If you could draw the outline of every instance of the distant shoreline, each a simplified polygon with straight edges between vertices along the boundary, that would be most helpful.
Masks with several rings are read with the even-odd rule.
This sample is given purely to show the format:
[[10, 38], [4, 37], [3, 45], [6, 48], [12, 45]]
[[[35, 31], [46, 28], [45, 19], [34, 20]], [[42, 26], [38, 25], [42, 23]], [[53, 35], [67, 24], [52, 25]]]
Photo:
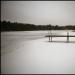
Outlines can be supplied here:
[[37, 31], [41, 30], [45, 31], [46, 30], [75, 30], [75, 25], [67, 25], [63, 26], [59, 25], [53, 25], [49, 24], [45, 25], [39, 25], [31, 24], [17, 23], [13, 23], [5, 21], [2, 21], [1, 24], [1, 31], [36, 31], [37, 29]]
[[[66, 30], [24, 30], [27, 31], [68, 31]], [[12, 30], [14, 31], [0, 31], [3, 32], [16, 32], [17, 30]], [[67, 30], [70, 31], [75, 32], [75, 30]], [[19, 31], [23, 31], [21, 30], [19, 30]]]

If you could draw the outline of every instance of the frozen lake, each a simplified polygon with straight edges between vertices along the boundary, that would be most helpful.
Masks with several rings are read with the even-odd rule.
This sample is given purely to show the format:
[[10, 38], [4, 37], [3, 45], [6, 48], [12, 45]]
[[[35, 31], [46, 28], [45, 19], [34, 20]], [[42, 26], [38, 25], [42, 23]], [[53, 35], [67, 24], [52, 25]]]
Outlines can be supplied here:
[[[70, 37], [70, 41], [71, 41], [70, 43], [66, 43], [66, 37], [61, 37], [53, 38], [54, 41], [58, 41], [56, 42], [48, 42], [48, 37], [44, 37], [50, 32], [46, 31], [17, 31], [13, 32], [1, 32], [1, 73], [4, 74], [75, 74], [75, 37]], [[52, 31], [53, 34], [64, 35], [66, 35], [66, 31]], [[75, 35], [75, 32], [68, 31], [70, 32], [70, 35]], [[62, 41], [64, 42], [61, 42]]]

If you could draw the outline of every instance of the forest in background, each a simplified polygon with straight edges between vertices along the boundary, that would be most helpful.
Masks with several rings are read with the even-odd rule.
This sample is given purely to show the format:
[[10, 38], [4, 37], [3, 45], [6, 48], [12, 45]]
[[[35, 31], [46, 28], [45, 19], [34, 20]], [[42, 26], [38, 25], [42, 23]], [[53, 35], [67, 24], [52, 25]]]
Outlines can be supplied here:
[[29, 31], [42, 30], [75, 30], [75, 25], [67, 25], [63, 26], [55, 25], [47, 24], [49, 25], [41, 25], [29, 24], [19, 23], [15, 22], [13, 23], [9, 21], [0, 21], [1, 23], [1, 31]]

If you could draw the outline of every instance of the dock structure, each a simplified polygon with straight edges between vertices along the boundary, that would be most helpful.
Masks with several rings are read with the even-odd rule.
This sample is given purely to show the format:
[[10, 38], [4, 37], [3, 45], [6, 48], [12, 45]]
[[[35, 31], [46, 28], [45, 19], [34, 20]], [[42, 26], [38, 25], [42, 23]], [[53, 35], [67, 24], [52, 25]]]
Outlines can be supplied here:
[[67, 41], [65, 42], [69, 42], [69, 38], [71, 37], [75, 37], [74, 35], [69, 35], [69, 32], [67, 32], [67, 35], [54, 35], [51, 33], [50, 35], [46, 35], [46, 37], [49, 37], [49, 42], [52, 42], [52, 38], [55, 37], [67, 37]]

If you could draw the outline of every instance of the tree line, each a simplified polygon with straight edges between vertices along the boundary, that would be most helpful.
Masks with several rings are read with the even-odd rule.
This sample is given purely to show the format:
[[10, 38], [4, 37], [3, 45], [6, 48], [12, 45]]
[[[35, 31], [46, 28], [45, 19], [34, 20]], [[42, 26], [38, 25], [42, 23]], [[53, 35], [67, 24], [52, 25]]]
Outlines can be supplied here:
[[55, 25], [47, 24], [49, 25], [39, 25], [29, 24], [19, 23], [15, 22], [13, 23], [9, 21], [0, 21], [1, 23], [1, 31], [31, 31], [35, 30], [33, 31], [38, 30], [75, 30], [75, 25], [67, 25], [63, 26]]

